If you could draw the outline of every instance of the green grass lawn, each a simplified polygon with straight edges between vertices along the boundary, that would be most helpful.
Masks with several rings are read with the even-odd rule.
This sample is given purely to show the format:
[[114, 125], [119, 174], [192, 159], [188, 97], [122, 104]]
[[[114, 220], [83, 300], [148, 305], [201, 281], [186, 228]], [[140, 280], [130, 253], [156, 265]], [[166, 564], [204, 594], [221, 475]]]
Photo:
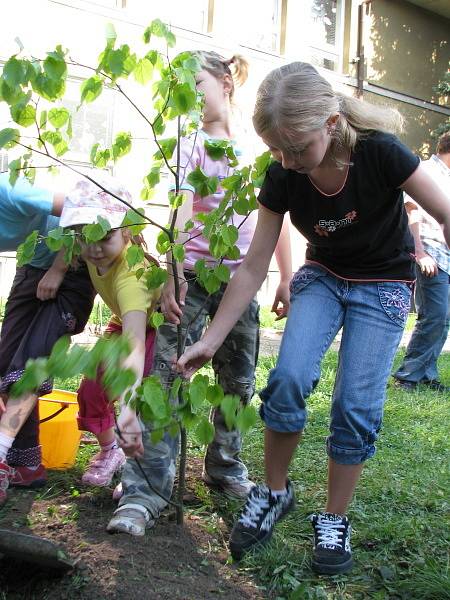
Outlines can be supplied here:
[[[293, 600], [327, 599], [340, 600], [366, 599], [437, 600], [450, 598], [448, 549], [450, 541], [448, 520], [450, 479], [449, 474], [449, 398], [432, 391], [404, 392], [389, 388], [384, 422], [375, 457], [368, 462], [349, 513], [353, 528], [352, 544], [356, 565], [350, 575], [330, 577], [317, 576], [310, 569], [312, 530], [308, 517], [312, 513], [323, 508], [325, 501], [326, 464], [325, 441], [328, 431], [328, 415], [337, 361], [337, 352], [329, 351], [324, 361], [321, 382], [309, 400], [309, 418], [303, 441], [289, 472], [297, 494], [297, 509], [276, 527], [275, 535], [267, 547], [245, 558], [239, 568], [253, 574], [259, 585], [266, 587], [268, 597]], [[240, 509], [236, 503], [219, 501], [199, 483], [198, 490], [202, 505], [192, 509], [204, 519], [205, 525], [214, 534], [214, 520], [221, 516], [230, 525]], [[243, 456], [253, 478], [257, 481], [263, 480], [263, 443], [262, 426], [258, 425], [245, 438]], [[257, 374], [258, 389], [263, 386], [275, 360], [274, 356], [260, 359]], [[440, 357], [440, 371], [444, 382], [450, 385], [450, 353]], [[58, 387], [76, 389], [77, 381], [55, 382]], [[84, 465], [88, 457], [86, 448], [80, 454], [77, 465], [78, 469]], [[195, 442], [190, 441], [190, 455], [202, 454]], [[396, 363], [402, 358], [399, 352]]]
[[[328, 433], [328, 416], [338, 354], [330, 351], [324, 361], [321, 382], [309, 400], [309, 418], [303, 441], [289, 471], [297, 493], [297, 509], [279, 525], [273, 539], [267, 548], [245, 559], [243, 568], [251, 570], [270, 591], [290, 600], [311, 599], [433, 599], [450, 598], [448, 549], [450, 540], [448, 517], [450, 480], [449, 473], [450, 459], [448, 432], [450, 399], [434, 392], [407, 393], [389, 388], [383, 429], [378, 442], [376, 456], [368, 462], [349, 513], [354, 530], [352, 543], [356, 567], [347, 576], [321, 577], [314, 575], [309, 566], [312, 543], [311, 537], [312, 529], [307, 516], [324, 507], [326, 471], [325, 439]], [[247, 436], [244, 454], [250, 472], [258, 481], [263, 477], [262, 427]], [[259, 360], [258, 383], [261, 387], [274, 361], [271, 357]], [[440, 357], [440, 369], [443, 381], [450, 385], [450, 353]]]

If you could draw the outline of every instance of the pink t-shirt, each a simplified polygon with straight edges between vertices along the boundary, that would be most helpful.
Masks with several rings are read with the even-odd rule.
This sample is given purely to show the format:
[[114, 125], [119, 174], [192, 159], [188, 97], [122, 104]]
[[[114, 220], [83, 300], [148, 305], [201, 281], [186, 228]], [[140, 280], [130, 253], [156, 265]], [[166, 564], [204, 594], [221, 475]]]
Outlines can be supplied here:
[[[232, 174], [234, 169], [229, 166], [227, 157], [215, 161], [210, 158], [206, 152], [204, 145], [205, 140], [211, 139], [206, 133], [201, 130], [194, 134], [181, 140], [180, 149], [180, 189], [194, 192], [193, 205], [193, 216], [194, 228], [189, 231], [191, 238], [185, 245], [185, 256], [184, 267], [189, 270], [193, 270], [194, 265], [198, 259], [205, 259], [208, 265], [212, 267], [218, 260], [214, 258], [209, 254], [209, 242], [201, 235], [196, 235], [203, 229], [203, 224], [196, 220], [195, 215], [200, 212], [207, 213], [218, 207], [224, 196], [224, 191], [220, 185], [220, 181]], [[236, 260], [223, 259], [223, 264], [230, 268], [232, 274], [241, 263], [247, 252], [255, 230], [257, 217], [257, 211], [253, 211], [239, 229], [239, 237], [236, 243], [242, 256]], [[209, 196], [202, 197], [195, 193], [194, 189], [187, 181], [187, 176], [199, 166], [208, 177], [215, 176], [219, 179], [219, 186], [215, 193]], [[246, 217], [234, 214], [229, 223], [239, 227]], [[237, 148], [236, 155], [240, 155]]]

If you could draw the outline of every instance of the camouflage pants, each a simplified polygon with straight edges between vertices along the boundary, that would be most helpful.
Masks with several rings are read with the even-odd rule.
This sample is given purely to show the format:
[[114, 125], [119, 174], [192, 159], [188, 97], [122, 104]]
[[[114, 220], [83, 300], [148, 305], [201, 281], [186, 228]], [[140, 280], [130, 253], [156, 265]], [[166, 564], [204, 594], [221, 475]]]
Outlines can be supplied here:
[[[255, 384], [255, 367], [258, 359], [259, 341], [259, 307], [257, 301], [253, 300], [237, 323], [213, 358], [212, 365], [218, 381], [226, 393], [239, 395], [243, 403], [248, 403], [254, 394]], [[220, 410], [214, 409], [210, 417], [215, 426], [215, 438], [207, 448], [204, 465], [206, 473], [215, 481], [224, 482], [236, 479], [248, 478], [248, 471], [239, 456], [242, 442], [240, 433], [235, 430], [228, 431]], [[166, 498], [170, 498], [176, 472], [176, 462], [179, 450], [179, 439], [166, 434], [161, 442], [153, 445], [148, 434], [149, 425], [142, 424], [146, 432], [144, 436], [144, 458], [140, 461], [151, 484]], [[209, 297], [206, 292], [195, 280], [195, 274], [191, 272], [184, 272], [189, 285], [183, 315], [182, 326], [185, 330], [188, 323], [197, 315], [188, 332], [186, 344], [188, 346], [199, 340], [205, 327], [207, 320], [214, 317], [226, 287], [225, 285], [217, 292]], [[119, 504], [135, 503], [143, 505], [149, 510], [153, 518], [157, 518], [166, 505], [165, 501], [150, 490], [134, 460], [128, 460], [122, 475], [122, 481], [124, 493]], [[154, 373], [159, 375], [165, 386], [169, 387], [176, 376], [171, 368], [171, 359], [176, 353], [176, 326], [166, 323], [158, 329], [155, 352]]]

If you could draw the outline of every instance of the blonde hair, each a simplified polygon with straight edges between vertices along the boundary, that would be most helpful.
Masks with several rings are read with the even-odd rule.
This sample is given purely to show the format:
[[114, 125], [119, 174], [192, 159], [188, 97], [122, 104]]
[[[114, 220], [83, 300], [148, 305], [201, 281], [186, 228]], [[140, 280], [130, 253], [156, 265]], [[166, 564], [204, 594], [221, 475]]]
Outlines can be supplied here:
[[353, 150], [359, 139], [374, 130], [392, 133], [401, 131], [403, 120], [399, 112], [394, 109], [384, 109], [354, 98], [333, 91], [332, 86], [311, 64], [302, 62], [295, 62], [282, 66], [270, 72], [263, 81], [258, 89], [253, 118], [254, 127], [258, 135], [273, 131], [282, 131], [288, 142], [298, 133], [304, 133], [325, 127], [331, 115], [339, 114], [335, 129], [332, 134], [332, 143], [330, 147], [330, 156], [335, 157], [339, 149]]
[[235, 86], [242, 86], [248, 78], [248, 61], [242, 55], [238, 54], [233, 55], [230, 59], [226, 59], [214, 51], [195, 51], [193, 53], [199, 60], [203, 69], [207, 71], [216, 78], [221, 78], [226, 74], [231, 75], [233, 86], [229, 96], [232, 101]]

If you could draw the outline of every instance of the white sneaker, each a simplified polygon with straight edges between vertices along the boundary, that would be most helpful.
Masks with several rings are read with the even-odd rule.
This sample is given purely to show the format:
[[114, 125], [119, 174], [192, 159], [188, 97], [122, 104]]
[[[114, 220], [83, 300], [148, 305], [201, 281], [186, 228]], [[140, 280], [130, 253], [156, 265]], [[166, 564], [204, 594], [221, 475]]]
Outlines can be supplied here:
[[105, 529], [110, 533], [127, 533], [133, 536], [145, 536], [145, 530], [154, 526], [155, 520], [151, 518], [148, 510], [143, 506], [139, 504], [129, 503], [120, 507], [115, 511], [114, 515]]

